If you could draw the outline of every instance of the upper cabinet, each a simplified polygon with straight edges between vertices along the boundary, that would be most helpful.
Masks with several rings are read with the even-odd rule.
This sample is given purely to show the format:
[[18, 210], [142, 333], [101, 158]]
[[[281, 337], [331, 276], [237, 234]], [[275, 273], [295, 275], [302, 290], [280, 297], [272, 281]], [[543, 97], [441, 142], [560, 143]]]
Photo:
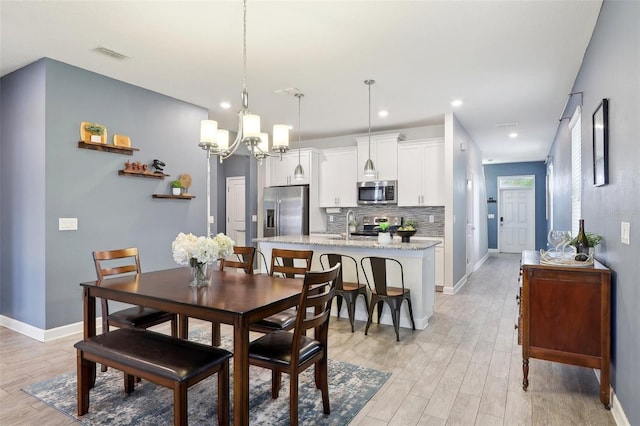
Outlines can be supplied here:
[[353, 207], [357, 206], [356, 182], [357, 178], [357, 151], [356, 147], [347, 147], [345, 148], [327, 149], [322, 151], [320, 160], [319, 183], [319, 207]]
[[[357, 144], [357, 181], [364, 181], [394, 180], [398, 179], [397, 145], [401, 135], [397, 133], [371, 136], [370, 148], [368, 136], [356, 138]], [[364, 176], [364, 167], [366, 162], [369, 157], [369, 152], [375, 168], [376, 173], [374, 177], [368, 177]]]
[[[311, 173], [316, 172], [312, 168], [312, 149], [301, 149], [300, 152], [296, 149], [288, 152], [282, 155], [282, 160], [280, 160], [280, 156], [276, 155], [267, 158], [266, 162], [267, 166], [266, 174], [267, 178], [266, 186], [276, 186], [299, 185], [310, 184], [311, 180]], [[301, 180], [294, 180], [294, 171], [299, 161], [303, 168], [305, 177]]]
[[399, 144], [397, 149], [398, 171], [398, 206], [444, 206], [444, 138], [429, 139], [403, 142]]

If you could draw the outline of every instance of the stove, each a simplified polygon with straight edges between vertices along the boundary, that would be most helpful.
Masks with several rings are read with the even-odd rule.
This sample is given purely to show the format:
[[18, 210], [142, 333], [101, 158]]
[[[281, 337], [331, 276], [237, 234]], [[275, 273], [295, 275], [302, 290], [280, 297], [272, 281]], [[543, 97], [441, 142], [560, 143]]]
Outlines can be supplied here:
[[355, 232], [352, 232], [351, 235], [358, 236], [377, 236], [379, 232], [379, 224], [384, 222], [389, 223], [389, 231], [393, 234], [398, 227], [402, 226], [403, 218], [399, 216], [363, 216], [363, 227]]

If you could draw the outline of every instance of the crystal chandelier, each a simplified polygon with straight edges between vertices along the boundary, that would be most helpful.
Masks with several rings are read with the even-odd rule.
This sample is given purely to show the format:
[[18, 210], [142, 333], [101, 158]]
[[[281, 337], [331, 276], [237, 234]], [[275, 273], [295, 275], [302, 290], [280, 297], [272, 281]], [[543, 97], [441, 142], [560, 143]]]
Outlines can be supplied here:
[[[218, 128], [217, 122], [213, 120], [202, 120], [201, 125], [200, 142], [198, 146], [207, 151], [207, 159], [214, 155], [219, 156], [221, 162], [233, 154], [243, 142], [260, 165], [263, 159], [273, 154], [269, 152], [269, 138], [267, 133], [260, 133], [260, 116], [250, 113], [248, 106], [248, 95], [246, 81], [246, 53], [247, 11], [246, 0], [243, 0], [243, 88], [241, 98], [242, 106], [238, 113], [238, 129], [236, 138], [233, 143], [229, 146], [229, 131]], [[272, 151], [282, 156], [289, 148], [289, 127], [285, 125], [273, 125], [273, 142]]]

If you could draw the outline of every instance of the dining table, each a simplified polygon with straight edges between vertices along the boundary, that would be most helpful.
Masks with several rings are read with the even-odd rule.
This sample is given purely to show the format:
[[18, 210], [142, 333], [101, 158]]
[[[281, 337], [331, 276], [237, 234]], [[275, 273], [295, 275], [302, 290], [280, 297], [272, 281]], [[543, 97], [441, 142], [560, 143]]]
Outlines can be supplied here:
[[[250, 324], [268, 316], [297, 305], [302, 291], [302, 279], [294, 278], [284, 278], [262, 274], [248, 274], [232, 271], [212, 271], [210, 282], [206, 286], [192, 287], [189, 268], [173, 268], [81, 283], [83, 290], [83, 305], [84, 337], [89, 338], [96, 335], [96, 298], [100, 298], [158, 309], [178, 314], [184, 325], [188, 317], [219, 323], [228, 324], [233, 327], [233, 425], [249, 425], [249, 358], [248, 353]], [[91, 383], [95, 382], [95, 363], [92, 368]]]

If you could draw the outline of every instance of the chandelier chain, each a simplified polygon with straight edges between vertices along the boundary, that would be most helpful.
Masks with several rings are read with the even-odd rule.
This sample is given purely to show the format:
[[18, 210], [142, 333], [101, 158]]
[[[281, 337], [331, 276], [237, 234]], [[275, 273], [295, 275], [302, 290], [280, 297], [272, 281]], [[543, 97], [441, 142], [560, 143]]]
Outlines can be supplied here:
[[243, 90], [246, 91], [246, 83], [247, 55], [247, 41], [246, 43], [247, 35], [247, 7], [246, 0], [244, 0], [243, 3]]

